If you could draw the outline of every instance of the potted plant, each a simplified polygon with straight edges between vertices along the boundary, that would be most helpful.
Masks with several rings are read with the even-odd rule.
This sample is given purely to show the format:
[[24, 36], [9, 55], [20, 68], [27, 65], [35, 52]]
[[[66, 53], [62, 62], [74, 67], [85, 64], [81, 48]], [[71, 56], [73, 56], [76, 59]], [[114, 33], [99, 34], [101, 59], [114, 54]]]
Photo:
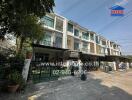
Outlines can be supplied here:
[[26, 59], [31, 59], [32, 57], [32, 47], [29, 46], [26, 51]]
[[26, 59], [31, 59], [32, 57], [32, 52], [31, 51], [27, 51], [26, 54]]
[[8, 75], [8, 91], [11, 92], [16, 92], [20, 85], [22, 80], [22, 76], [18, 71], [14, 71]]

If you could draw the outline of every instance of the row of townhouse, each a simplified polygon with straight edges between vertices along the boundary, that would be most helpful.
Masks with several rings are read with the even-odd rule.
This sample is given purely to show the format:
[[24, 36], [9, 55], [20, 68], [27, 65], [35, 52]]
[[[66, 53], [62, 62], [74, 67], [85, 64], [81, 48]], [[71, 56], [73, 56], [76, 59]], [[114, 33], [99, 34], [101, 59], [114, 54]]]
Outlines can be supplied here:
[[111, 41], [96, 33], [87, 29], [72, 21], [64, 17], [57, 14], [46, 14], [41, 20], [44, 26], [45, 31], [44, 32], [44, 38], [39, 43], [34, 42], [33, 47], [34, 47], [33, 51], [34, 57], [33, 55], [33, 60], [40, 61], [48, 62], [48, 61], [52, 62], [53, 61], [66, 61], [66, 62], [70, 60], [75, 61], [79, 61], [82, 57], [86, 56], [88, 56], [84, 58], [84, 60], [92, 58], [95, 58], [95, 60], [101, 60], [98, 58], [108, 56], [117, 56], [117, 57], [121, 56], [121, 52], [120, 45], [116, 44], [115, 42]]

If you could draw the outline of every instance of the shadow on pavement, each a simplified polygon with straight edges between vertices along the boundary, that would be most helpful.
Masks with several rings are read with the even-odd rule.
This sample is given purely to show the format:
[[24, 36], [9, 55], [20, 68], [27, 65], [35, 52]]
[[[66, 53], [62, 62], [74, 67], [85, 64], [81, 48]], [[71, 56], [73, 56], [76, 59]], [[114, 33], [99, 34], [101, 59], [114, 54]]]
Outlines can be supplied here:
[[15, 94], [0, 94], [0, 100], [27, 100], [28, 97], [32, 98], [32, 100], [132, 100], [132, 95], [128, 93], [122, 89], [119, 88], [114, 86], [109, 87], [104, 85], [102, 85], [102, 80], [100, 79], [94, 79], [92, 74], [88, 74], [88, 79], [85, 81], [81, 81], [80, 78], [76, 77], [71, 77], [67, 79], [49, 82], [45, 82], [33, 85], [30, 85], [27, 89], [22, 95], [21, 93]]

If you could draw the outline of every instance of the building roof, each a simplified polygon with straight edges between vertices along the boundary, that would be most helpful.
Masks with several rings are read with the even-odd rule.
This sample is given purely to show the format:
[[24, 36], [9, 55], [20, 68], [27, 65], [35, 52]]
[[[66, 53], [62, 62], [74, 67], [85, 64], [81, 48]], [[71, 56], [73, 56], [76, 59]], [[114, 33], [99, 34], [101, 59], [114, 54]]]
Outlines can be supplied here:
[[116, 6], [113, 6], [109, 9], [116, 10], [124, 10], [125, 8], [118, 5], [114, 5]]

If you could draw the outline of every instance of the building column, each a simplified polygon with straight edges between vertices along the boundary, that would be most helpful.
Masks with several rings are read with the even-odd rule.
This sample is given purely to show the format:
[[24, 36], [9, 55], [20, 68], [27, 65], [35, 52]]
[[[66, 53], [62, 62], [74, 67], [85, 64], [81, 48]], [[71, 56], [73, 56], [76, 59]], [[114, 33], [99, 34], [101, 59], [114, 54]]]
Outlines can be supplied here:
[[55, 15], [54, 22], [54, 30], [56, 27], [56, 17]]
[[115, 72], [117, 70], [116, 66], [116, 62], [114, 60], [113, 63], [113, 68]]
[[130, 68], [129, 63], [128, 61], [126, 64], [126, 68], [129, 69]]
[[82, 69], [82, 63], [80, 59], [78, 60], [79, 68], [79, 73], [81, 73]]
[[67, 48], [67, 21], [65, 17], [63, 24], [63, 37], [62, 48]]
[[55, 38], [55, 33], [54, 31], [51, 35], [51, 45], [54, 46]]
[[94, 33], [94, 53], [97, 54], [96, 47], [96, 37]]

